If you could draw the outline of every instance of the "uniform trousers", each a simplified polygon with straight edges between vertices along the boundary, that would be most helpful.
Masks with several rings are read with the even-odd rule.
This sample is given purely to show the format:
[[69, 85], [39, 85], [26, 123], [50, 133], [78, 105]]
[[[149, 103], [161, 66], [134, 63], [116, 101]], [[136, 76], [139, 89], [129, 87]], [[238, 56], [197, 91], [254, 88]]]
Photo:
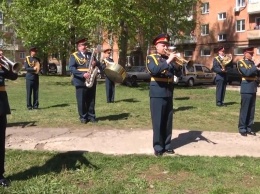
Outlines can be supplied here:
[[153, 147], [156, 152], [162, 152], [165, 150], [172, 149], [170, 148], [172, 133], [173, 112], [173, 104], [172, 97], [157, 98], [151, 97], [150, 100], [150, 107], [152, 120], [153, 130]]
[[4, 115], [0, 115], [0, 177], [1, 179], [3, 175], [5, 170], [4, 170], [5, 154], [5, 140], [7, 121], [7, 117], [4, 113]]
[[106, 94], [108, 104], [110, 102], [114, 102], [115, 90], [115, 83], [108, 78], [106, 76], [105, 80], [106, 88]]
[[95, 105], [96, 89], [96, 85], [94, 85], [90, 88], [84, 87], [86, 86], [80, 87], [81, 86], [76, 87], [76, 97], [77, 101], [78, 113], [80, 117], [79, 119], [82, 120], [91, 120], [96, 119], [95, 112]]
[[[39, 98], [38, 100], [39, 94], [39, 81], [37, 80], [30, 80], [26, 79], [26, 83], [27, 97], [27, 108], [31, 108], [34, 107], [38, 108], [39, 104]], [[32, 93], [33, 95], [33, 104], [32, 101]]]
[[251, 132], [252, 130], [251, 126], [252, 127], [254, 120], [255, 109], [256, 99], [256, 93], [242, 93], [241, 96], [241, 106], [240, 111], [238, 128], [240, 133]]
[[216, 82], [216, 104], [223, 104], [225, 95], [227, 82], [224, 80], [219, 80], [217, 81]]

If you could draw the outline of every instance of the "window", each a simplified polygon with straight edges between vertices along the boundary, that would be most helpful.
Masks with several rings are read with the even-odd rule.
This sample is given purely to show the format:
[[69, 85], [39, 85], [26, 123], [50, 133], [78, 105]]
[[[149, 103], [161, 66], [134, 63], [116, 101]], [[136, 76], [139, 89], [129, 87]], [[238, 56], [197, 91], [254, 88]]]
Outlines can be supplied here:
[[205, 24], [207, 25], [202, 25], [201, 28], [201, 35], [208, 35], [209, 33], [209, 24]]
[[244, 48], [242, 47], [236, 47], [238, 48], [234, 48], [234, 55], [243, 55], [244, 51], [243, 53]]
[[209, 12], [209, 3], [207, 2], [208, 3], [203, 3], [201, 8], [202, 10], [202, 14], [210, 13]]
[[219, 34], [218, 37], [218, 41], [226, 41], [227, 39], [227, 35], [225, 34]]
[[210, 49], [202, 49], [201, 52], [201, 56], [210, 56]]
[[184, 57], [192, 57], [193, 53], [193, 51], [191, 50], [184, 50]]
[[0, 24], [3, 24], [3, 14], [0, 10]]
[[0, 46], [4, 45], [3, 44], [3, 39], [0, 39]]
[[195, 66], [196, 71], [199, 72], [197, 71], [203, 72], [202, 67], [203, 66]]
[[245, 31], [245, 20], [244, 19], [242, 20], [237, 20], [236, 23], [236, 31], [239, 32]]
[[245, 7], [245, 0], [236, 0], [236, 6], [239, 7]]
[[223, 13], [219, 13], [218, 16], [218, 20], [225, 20], [226, 18], [226, 12], [221, 12]]
[[20, 52], [19, 55], [20, 59], [25, 59], [25, 52]]
[[206, 73], [211, 73], [211, 70], [208, 68], [203, 66], [202, 68], [205, 74]]
[[257, 47], [257, 55], [260, 55], [260, 47]]

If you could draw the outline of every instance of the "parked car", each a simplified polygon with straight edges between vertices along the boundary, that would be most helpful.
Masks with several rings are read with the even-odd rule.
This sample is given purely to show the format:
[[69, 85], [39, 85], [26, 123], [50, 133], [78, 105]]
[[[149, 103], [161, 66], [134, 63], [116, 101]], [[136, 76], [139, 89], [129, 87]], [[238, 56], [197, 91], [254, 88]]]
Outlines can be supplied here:
[[151, 77], [145, 66], [131, 66], [126, 69], [126, 77], [124, 81], [128, 86], [130, 84], [133, 85], [137, 84], [137, 81], [149, 81]]
[[241, 83], [242, 79], [242, 77], [240, 73], [238, 71], [236, 64], [232, 64], [231, 66], [227, 66], [226, 68], [227, 72], [227, 82], [230, 84], [232, 84], [232, 82], [237, 82]]
[[207, 67], [201, 64], [193, 64], [192, 66], [188, 66], [185, 64], [182, 69], [182, 74], [179, 78], [179, 84], [185, 84], [188, 86], [193, 86], [196, 84], [214, 84], [215, 82], [215, 80], [216, 74], [213, 72]]
[[48, 74], [57, 74], [57, 65], [54, 63], [49, 63], [48, 66]]

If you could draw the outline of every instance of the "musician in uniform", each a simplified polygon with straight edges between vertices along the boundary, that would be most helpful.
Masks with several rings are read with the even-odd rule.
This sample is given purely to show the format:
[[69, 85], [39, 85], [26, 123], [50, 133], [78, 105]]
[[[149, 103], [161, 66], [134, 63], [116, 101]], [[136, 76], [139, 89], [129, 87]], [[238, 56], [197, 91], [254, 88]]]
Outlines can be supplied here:
[[[115, 92], [115, 82], [114, 82], [111, 80], [106, 76], [105, 79], [106, 95], [107, 99], [107, 103], [112, 103], [114, 102]], [[104, 59], [105, 59], [109, 62], [114, 62], [114, 61], [111, 57], [110, 59], [111, 50], [113, 49], [109, 48], [105, 48], [107, 49], [104, 49], [103, 54]], [[102, 66], [102, 70], [104, 71], [105, 67], [106, 69], [107, 63], [103, 62], [101, 66]]]
[[256, 103], [257, 81], [257, 76], [260, 69], [259, 65], [259, 63], [257, 67], [252, 59], [252, 58], [254, 54], [254, 50], [253, 46], [248, 48], [244, 49], [244, 58], [237, 63], [237, 67], [242, 76], [242, 80], [240, 90], [241, 98], [241, 102], [238, 127], [239, 131], [239, 133], [243, 136], [247, 136], [247, 134], [252, 135], [256, 135], [256, 133], [252, 131], [252, 126], [254, 122], [255, 107]]
[[[0, 185], [5, 187], [9, 185], [9, 181], [3, 176], [5, 171], [4, 167], [5, 159], [5, 140], [7, 121], [7, 114], [11, 114], [10, 110], [7, 93], [5, 87], [5, 79], [15, 80], [18, 78], [18, 74], [17, 74], [12, 71], [12, 66], [8, 64], [3, 64], [3, 52], [4, 51], [0, 50]], [[7, 68], [4, 67], [7, 65]]]
[[212, 69], [216, 74], [216, 79], [215, 77], [216, 85], [216, 105], [220, 107], [225, 106], [224, 101], [226, 89], [227, 83], [227, 73], [225, 69], [222, 65], [223, 59], [225, 55], [225, 50], [223, 46], [220, 46], [217, 50], [218, 54], [219, 55], [215, 57], [213, 61], [213, 65]]
[[[26, 74], [25, 79], [26, 77], [27, 104], [27, 109], [30, 110], [34, 109], [38, 109], [39, 105], [39, 74], [38, 74], [40, 66], [40, 60], [37, 56], [36, 58], [37, 52], [37, 48], [35, 47], [31, 47], [29, 51], [30, 53], [30, 55], [26, 57], [24, 65], [25, 66]], [[33, 95], [33, 99], [32, 101], [32, 97]]]
[[150, 95], [150, 107], [151, 115], [153, 130], [153, 142], [154, 154], [159, 157], [165, 153], [170, 154], [174, 154], [174, 151], [171, 147], [172, 128], [173, 118], [173, 92], [174, 86], [173, 81], [174, 75], [176, 72], [181, 70], [178, 65], [173, 62], [173, 61], [176, 56], [172, 51], [167, 57], [165, 49], [167, 49], [169, 44], [169, 36], [166, 34], [160, 34], [152, 41], [156, 48], [156, 53], [147, 56], [147, 62], [146, 67], [151, 76], [149, 97]]
[[[77, 47], [77, 51], [71, 54], [69, 61], [69, 68], [73, 76], [73, 84], [76, 89], [76, 95], [77, 105], [79, 117], [81, 123], [85, 123], [90, 122], [95, 123], [97, 122], [96, 118], [95, 109], [96, 87], [97, 81], [96, 76], [91, 69], [93, 70], [101, 64], [97, 61], [93, 54], [95, 53], [87, 52], [87, 38], [81, 38], [76, 41]], [[91, 86], [87, 87], [86, 82], [88, 80], [93, 80]]]

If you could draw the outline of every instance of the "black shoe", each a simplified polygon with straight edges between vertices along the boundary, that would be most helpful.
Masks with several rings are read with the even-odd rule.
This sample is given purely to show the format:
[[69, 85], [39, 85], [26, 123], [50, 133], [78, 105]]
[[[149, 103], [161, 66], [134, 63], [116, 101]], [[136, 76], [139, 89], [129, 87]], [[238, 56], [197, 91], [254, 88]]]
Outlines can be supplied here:
[[154, 151], [154, 155], [158, 157], [163, 155], [163, 152]]
[[81, 119], [80, 122], [84, 124], [88, 123], [87, 122], [85, 119]]
[[247, 136], [247, 132], [240, 132], [241, 136]]
[[38, 107], [36, 106], [34, 107], [32, 108], [34, 109], [38, 109]]
[[221, 106], [226, 107], [227, 105], [223, 103], [222, 102]]
[[257, 136], [256, 135], [256, 133], [251, 131], [246, 133], [249, 135]]
[[32, 107], [27, 107], [28, 110], [32, 110]]
[[175, 153], [173, 149], [169, 149], [164, 151], [166, 152], [164, 153], [169, 154], [174, 154]]
[[0, 186], [4, 187], [8, 187], [10, 184], [10, 183], [7, 179], [3, 178], [1, 179], [0, 180]]
[[90, 119], [89, 122], [94, 123], [96, 123], [99, 122], [95, 119]]

